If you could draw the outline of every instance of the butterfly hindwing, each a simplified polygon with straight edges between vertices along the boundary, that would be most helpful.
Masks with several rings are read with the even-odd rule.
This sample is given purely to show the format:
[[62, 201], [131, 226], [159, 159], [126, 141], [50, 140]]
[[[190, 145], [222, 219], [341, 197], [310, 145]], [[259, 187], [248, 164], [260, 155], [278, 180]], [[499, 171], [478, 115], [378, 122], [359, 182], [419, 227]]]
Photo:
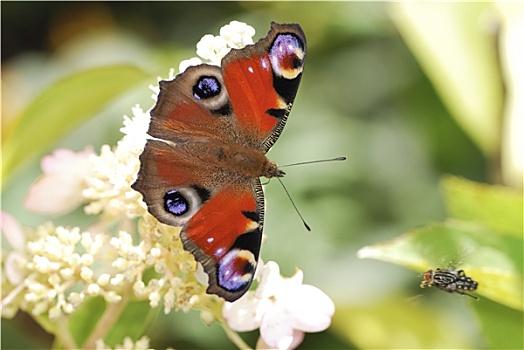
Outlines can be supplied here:
[[[192, 218], [182, 232], [181, 236], [185, 248], [194, 254], [201, 263], [209, 277], [209, 286], [206, 292], [220, 295], [227, 300], [236, 300], [246, 292], [251, 284], [258, 261], [262, 236], [263, 206], [264, 206], [263, 197], [260, 181], [256, 179], [249, 186], [240, 188], [227, 187], [215, 194]], [[228, 209], [221, 211], [215, 209], [224, 207]]]
[[172, 145], [162, 141], [149, 140], [141, 157], [143, 165], [141, 170], [150, 176], [141, 176], [132, 187], [144, 194], [144, 200], [148, 206], [148, 211], [161, 222], [169, 225], [182, 227], [181, 237], [185, 249], [191, 252], [202, 265], [209, 278], [208, 292], [222, 296], [227, 300], [234, 300], [243, 295], [250, 285], [257, 265], [262, 235], [264, 208], [264, 199], [259, 179], [239, 184], [226, 184], [216, 187], [202, 187], [213, 179], [201, 172], [201, 168], [176, 155]]

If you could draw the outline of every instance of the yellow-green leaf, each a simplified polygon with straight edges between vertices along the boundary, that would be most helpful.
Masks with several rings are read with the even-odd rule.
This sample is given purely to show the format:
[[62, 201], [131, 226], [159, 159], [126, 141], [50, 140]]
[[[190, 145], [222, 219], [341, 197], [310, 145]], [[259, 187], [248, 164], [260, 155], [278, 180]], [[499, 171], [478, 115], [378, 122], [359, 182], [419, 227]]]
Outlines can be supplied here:
[[136, 84], [145, 80], [147, 73], [137, 67], [128, 65], [116, 65], [90, 69], [75, 73], [51, 85], [37, 96], [20, 115], [13, 119], [11, 123], [5, 127], [2, 143], [2, 174], [5, 185], [8, 176], [27, 158], [54, 141], [80, 122], [92, 116], [104, 107], [108, 102], [131, 88]]
[[473, 308], [477, 315], [478, 320], [483, 332], [484, 337], [491, 349], [523, 349], [524, 343], [523, 335], [524, 323], [523, 312], [516, 310], [488, 300], [473, 304]]
[[522, 238], [523, 236], [523, 197], [522, 192], [505, 187], [476, 183], [465, 179], [449, 176], [443, 179], [442, 186], [447, 207], [449, 213], [452, 217], [463, 220], [471, 220], [482, 224], [498, 233], [509, 234]]
[[499, 149], [503, 99], [503, 88], [500, 73], [494, 28], [494, 21], [498, 13], [492, 4], [476, 2], [399, 2], [391, 4], [392, 16], [399, 31], [447, 106], [457, 121], [487, 157], [496, 155]]
[[337, 310], [333, 318], [332, 325], [330, 331], [335, 332], [337, 336], [355, 345], [355, 348], [366, 349], [405, 349], [470, 348], [474, 345], [469, 343], [466, 335], [456, 333], [452, 323], [448, 322], [449, 313], [433, 305], [425, 305], [421, 306], [394, 295], [375, 303], [362, 306], [354, 305], [342, 306], [337, 304]]
[[361, 258], [370, 258], [390, 262], [410, 268], [422, 273], [428, 269], [446, 268], [450, 265], [459, 267], [465, 271], [467, 275], [479, 283], [476, 293], [484, 297], [489, 298], [507, 306], [520, 310], [523, 308], [523, 263], [522, 240], [508, 235], [499, 235], [479, 225], [451, 220], [443, 224], [435, 224], [417, 229], [402, 235], [388, 242], [367, 246], [361, 249], [357, 255]]

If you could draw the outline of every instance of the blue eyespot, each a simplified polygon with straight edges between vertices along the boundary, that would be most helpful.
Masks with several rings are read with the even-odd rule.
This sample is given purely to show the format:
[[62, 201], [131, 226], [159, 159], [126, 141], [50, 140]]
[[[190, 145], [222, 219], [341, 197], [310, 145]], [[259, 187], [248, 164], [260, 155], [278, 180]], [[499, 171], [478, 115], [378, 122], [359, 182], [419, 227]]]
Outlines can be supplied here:
[[291, 80], [297, 78], [302, 73], [305, 54], [303, 45], [299, 38], [292, 34], [281, 34], [275, 38], [269, 52], [269, 56], [274, 73], [277, 77]]
[[234, 249], [226, 254], [218, 263], [218, 285], [229, 291], [233, 292], [248, 288], [252, 281], [256, 266], [256, 262], [253, 260], [254, 256], [250, 251]]
[[207, 76], [202, 76], [193, 87], [193, 93], [195, 98], [200, 100], [210, 98], [215, 96], [219, 94], [221, 90], [221, 86], [219, 81], [215, 77]]
[[169, 190], [164, 196], [164, 206], [165, 210], [172, 214], [176, 216], [180, 216], [188, 212], [189, 208], [189, 204], [185, 197], [179, 191], [175, 190]]

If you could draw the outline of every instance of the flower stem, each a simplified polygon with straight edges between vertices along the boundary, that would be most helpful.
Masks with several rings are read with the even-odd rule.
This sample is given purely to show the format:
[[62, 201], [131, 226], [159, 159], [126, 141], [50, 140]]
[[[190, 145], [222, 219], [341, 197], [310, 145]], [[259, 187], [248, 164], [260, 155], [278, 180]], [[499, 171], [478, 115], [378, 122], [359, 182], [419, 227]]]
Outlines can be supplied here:
[[[57, 326], [56, 339], [53, 348], [75, 349], [79, 348], [77, 344], [69, 330], [68, 319], [63, 315], [56, 320], [58, 327]], [[59, 343], [60, 347], [55, 346]]]
[[2, 301], [1, 299], [0, 305], [2, 308], [9, 304], [10, 303], [19, 295], [22, 290], [26, 288], [26, 286], [22, 283], [20, 283], [17, 287], [10, 292]]
[[124, 297], [120, 302], [116, 303], [109, 303], [104, 312], [96, 327], [81, 348], [88, 349], [92, 349], [96, 348], [96, 341], [99, 339], [103, 339], [112, 328], [114, 324], [118, 319], [125, 308], [127, 304], [128, 298]]
[[221, 324], [228, 338], [240, 349], [253, 349], [248, 345], [247, 345], [239, 335], [228, 326], [226, 322], [221, 322]]

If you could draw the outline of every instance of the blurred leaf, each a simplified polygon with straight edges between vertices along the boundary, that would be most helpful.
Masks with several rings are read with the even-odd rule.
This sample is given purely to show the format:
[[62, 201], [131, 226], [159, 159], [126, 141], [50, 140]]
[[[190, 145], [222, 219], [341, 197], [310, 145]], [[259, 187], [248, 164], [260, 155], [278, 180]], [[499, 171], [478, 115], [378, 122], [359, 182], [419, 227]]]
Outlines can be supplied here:
[[523, 238], [523, 194], [506, 187], [489, 185], [477, 183], [464, 179], [448, 176], [443, 179], [442, 186], [449, 214], [456, 219], [469, 220], [485, 224], [488, 228], [493, 229], [495, 233], [508, 234]]
[[[451, 263], [465, 270], [466, 274], [479, 283], [477, 293], [510, 307], [522, 310], [523, 263], [522, 248], [522, 240], [511, 236], [495, 234], [491, 231], [481, 226], [469, 223], [450, 220], [443, 224], [435, 224], [414, 230], [398, 237], [391, 241], [362, 248], [358, 253], [359, 258], [372, 258], [397, 264], [422, 272], [437, 268], [445, 268]], [[460, 254], [460, 262], [455, 259]]]
[[147, 327], [150, 325], [153, 318], [159, 310], [159, 308], [152, 308], [149, 304], [149, 300], [143, 301], [135, 301], [129, 302], [117, 321], [109, 333], [104, 339], [104, 342], [112, 348], [119, 344], [123, 344], [123, 340], [126, 336], [130, 337], [134, 341], [135, 341], [142, 337]]
[[69, 318], [69, 324], [70, 332], [78, 345], [84, 344], [96, 326], [103, 314], [106, 308], [106, 303], [103, 297], [92, 297], [86, 299], [75, 311]]
[[500, 140], [500, 126], [503, 98], [503, 89], [499, 69], [494, 32], [494, 20], [487, 16], [495, 16], [493, 5], [489, 3], [454, 3], [432, 3], [397, 2], [391, 4], [392, 17], [399, 31], [457, 121], [486, 155], [493, 156], [498, 151]]
[[12, 123], [6, 126], [2, 141], [3, 153], [2, 177], [5, 185], [8, 176], [27, 158], [56, 140], [80, 122], [88, 118], [100, 110], [110, 101], [144, 80], [148, 75], [142, 70], [136, 67], [128, 65], [116, 65], [85, 70], [71, 75], [51, 85], [32, 101], [23, 113], [14, 119]]
[[[151, 308], [148, 301], [131, 301], [126, 304], [120, 315], [112, 315], [113, 312], [119, 312], [119, 308], [123, 305], [112, 304], [108, 306], [103, 297], [96, 297], [92, 298], [88, 298], [70, 317], [69, 323], [71, 332], [77, 344], [85, 344], [91, 334], [103, 319], [107, 313], [111, 313], [106, 317], [118, 316], [117, 320], [107, 325], [109, 333], [104, 337], [104, 343], [114, 348], [118, 344], [122, 344], [124, 337], [129, 336], [135, 341], [140, 338], [151, 321], [151, 317], [155, 315], [158, 309]], [[114, 306], [115, 310], [110, 309]]]
[[484, 336], [492, 349], [524, 349], [523, 335], [524, 323], [523, 325], [524, 316], [522, 312], [512, 309], [491, 301], [486, 300], [480, 303], [474, 303], [474, 309], [477, 314]]
[[449, 322], [450, 310], [428, 305], [421, 306], [413, 302], [409, 302], [401, 298], [394, 297], [372, 304], [359, 307], [353, 306], [337, 307], [337, 311], [334, 316], [330, 330], [340, 336], [355, 344], [356, 348], [367, 349], [402, 349], [461, 348], [469, 348], [473, 345], [468, 343], [468, 336], [464, 334], [457, 334], [454, 328], [453, 322]]

